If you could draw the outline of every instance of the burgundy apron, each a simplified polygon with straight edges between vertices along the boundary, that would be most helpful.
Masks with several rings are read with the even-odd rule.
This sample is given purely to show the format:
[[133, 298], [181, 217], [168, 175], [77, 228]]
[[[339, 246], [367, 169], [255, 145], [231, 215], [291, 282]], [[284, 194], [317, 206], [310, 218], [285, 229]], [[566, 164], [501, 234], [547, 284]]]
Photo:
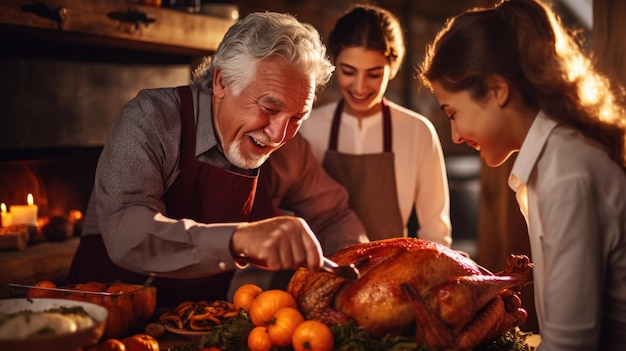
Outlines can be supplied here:
[[340, 122], [343, 109], [344, 99], [340, 100], [334, 113], [328, 149], [324, 155], [323, 166], [330, 175], [348, 190], [350, 207], [354, 210], [363, 223], [370, 240], [378, 240], [387, 238], [404, 236], [404, 224], [400, 213], [397, 194], [394, 157], [392, 150], [392, 139], [391, 116], [390, 111], [385, 99], [383, 97], [382, 104], [384, 149], [382, 153], [372, 154], [349, 154], [337, 152], [337, 148]]
[[[181, 137], [180, 174], [162, 198], [166, 206], [166, 216], [175, 219], [189, 218], [202, 223], [254, 221], [275, 216], [277, 212], [272, 205], [268, 192], [263, 181], [257, 184], [259, 177], [242, 175], [195, 160], [195, 150], [196, 132], [191, 89], [187, 86], [178, 88], [182, 107], [181, 120], [182, 124]], [[129, 271], [114, 264], [110, 259], [100, 235], [90, 235], [82, 237], [70, 271], [70, 281], [81, 282], [92, 280], [108, 282], [119, 279], [126, 282], [142, 284], [146, 276]], [[227, 291], [234, 271], [229, 271], [203, 278], [189, 279], [156, 278], [152, 284], [157, 287], [157, 305], [161, 307], [170, 307], [187, 300], [195, 301], [204, 300], [226, 300]]]

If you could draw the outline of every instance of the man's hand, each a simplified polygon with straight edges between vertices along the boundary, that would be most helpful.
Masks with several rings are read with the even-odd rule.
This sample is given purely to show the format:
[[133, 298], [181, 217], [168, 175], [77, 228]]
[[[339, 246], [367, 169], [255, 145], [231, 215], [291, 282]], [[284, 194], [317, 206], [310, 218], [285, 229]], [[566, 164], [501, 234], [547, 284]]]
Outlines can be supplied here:
[[233, 234], [231, 241], [231, 251], [234, 258], [274, 271], [289, 269], [295, 269], [306, 266], [312, 271], [317, 271], [321, 267], [323, 254], [320, 243], [303, 218], [289, 216], [280, 216], [259, 221], [241, 224]]

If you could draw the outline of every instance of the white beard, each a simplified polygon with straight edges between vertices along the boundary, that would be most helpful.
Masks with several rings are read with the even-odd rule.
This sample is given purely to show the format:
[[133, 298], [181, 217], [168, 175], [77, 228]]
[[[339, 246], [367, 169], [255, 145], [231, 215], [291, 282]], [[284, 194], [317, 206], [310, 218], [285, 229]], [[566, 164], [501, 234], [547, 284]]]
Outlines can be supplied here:
[[246, 157], [241, 150], [241, 140], [236, 140], [229, 145], [228, 151], [225, 152], [225, 155], [229, 162], [238, 167], [242, 169], [254, 169], [259, 167], [266, 161], [270, 154], [266, 154], [261, 156]]

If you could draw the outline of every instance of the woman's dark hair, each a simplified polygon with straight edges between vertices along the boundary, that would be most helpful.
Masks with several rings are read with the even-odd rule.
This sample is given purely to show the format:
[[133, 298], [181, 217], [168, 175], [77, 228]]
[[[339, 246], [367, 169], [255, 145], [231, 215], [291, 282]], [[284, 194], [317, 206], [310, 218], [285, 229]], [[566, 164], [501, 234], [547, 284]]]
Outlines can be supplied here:
[[355, 47], [362, 47], [380, 52], [389, 60], [392, 76], [398, 71], [404, 58], [405, 50], [404, 34], [399, 21], [392, 13], [385, 9], [371, 5], [366, 5], [362, 4], [354, 6], [343, 15], [337, 22], [329, 37], [327, 45], [329, 52], [333, 59], [336, 59], [344, 48]]
[[498, 75], [506, 79], [512, 88], [519, 93], [526, 104], [544, 111], [546, 115], [560, 123], [575, 128], [607, 148], [612, 158], [624, 167], [626, 160], [625, 144], [626, 124], [624, 117], [626, 99], [623, 89], [595, 70], [589, 59], [585, 56], [575, 33], [567, 30], [549, 7], [535, 0], [504, 0], [491, 9], [473, 9], [450, 19], [427, 48], [425, 58], [418, 70], [418, 77], [423, 85], [432, 90], [431, 82], [436, 81], [447, 91], [468, 91], [474, 100], [482, 100], [487, 92], [486, 82], [488, 77]]

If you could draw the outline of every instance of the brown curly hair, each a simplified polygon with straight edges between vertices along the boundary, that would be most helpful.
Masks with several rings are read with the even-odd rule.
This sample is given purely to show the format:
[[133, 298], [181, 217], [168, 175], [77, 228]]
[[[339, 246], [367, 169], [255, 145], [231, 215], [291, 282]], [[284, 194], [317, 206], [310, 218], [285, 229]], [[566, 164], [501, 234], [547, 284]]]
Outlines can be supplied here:
[[626, 164], [626, 122], [624, 117], [626, 97], [623, 88], [594, 69], [590, 60], [583, 52], [580, 39], [576, 33], [564, 27], [558, 17], [551, 8], [535, 0], [505, 0], [491, 8], [473, 9], [450, 19], [427, 48], [425, 59], [418, 68], [417, 77], [423, 85], [432, 91], [431, 82], [436, 81], [445, 89], [451, 91], [467, 90], [475, 100], [480, 100], [487, 92], [486, 78], [492, 75], [504, 77], [521, 95], [526, 105], [543, 110], [546, 115], [560, 123], [575, 128], [605, 147], [613, 159], [624, 168]]

